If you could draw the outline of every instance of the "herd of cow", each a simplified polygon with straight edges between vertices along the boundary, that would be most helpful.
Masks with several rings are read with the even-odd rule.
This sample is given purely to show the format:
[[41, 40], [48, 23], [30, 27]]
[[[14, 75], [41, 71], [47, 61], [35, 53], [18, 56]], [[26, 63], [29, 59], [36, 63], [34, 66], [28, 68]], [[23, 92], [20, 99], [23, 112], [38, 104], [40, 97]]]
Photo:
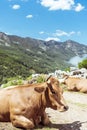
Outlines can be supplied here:
[[[49, 119], [47, 113], [46, 115], [45, 109], [49, 107], [55, 110], [57, 110], [61, 112], [67, 111], [68, 109], [68, 107], [65, 100], [63, 96], [63, 89], [58, 79], [58, 78], [51, 76], [44, 82], [42, 83], [37, 83], [21, 85], [7, 87], [0, 90], [0, 121], [3, 122], [12, 122], [13, 126], [20, 128], [29, 129], [34, 128], [34, 127], [39, 125], [40, 123], [44, 125], [49, 125], [47, 124], [51, 123]], [[87, 92], [87, 79], [70, 77], [69, 76], [65, 76], [61, 82], [67, 85], [67, 89], [73, 91]]]

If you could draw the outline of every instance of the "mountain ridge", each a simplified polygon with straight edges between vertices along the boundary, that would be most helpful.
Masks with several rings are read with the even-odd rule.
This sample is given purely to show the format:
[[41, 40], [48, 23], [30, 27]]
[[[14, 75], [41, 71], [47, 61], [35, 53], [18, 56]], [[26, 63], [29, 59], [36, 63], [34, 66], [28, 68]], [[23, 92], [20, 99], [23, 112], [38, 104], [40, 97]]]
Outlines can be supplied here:
[[11, 77], [19, 75], [26, 77], [31, 74], [34, 73], [47, 73], [55, 71], [57, 69], [64, 69], [72, 65], [68, 62], [72, 57], [77, 56], [81, 56], [85, 54], [87, 54], [87, 46], [71, 40], [68, 40], [64, 42], [60, 42], [54, 41], [53, 40], [49, 41], [40, 40], [28, 37], [22, 37], [14, 35], [8, 35], [2, 32], [0, 32], [0, 70], [1, 70], [0, 74], [0, 78], [1, 80], [5, 78], [4, 77]]

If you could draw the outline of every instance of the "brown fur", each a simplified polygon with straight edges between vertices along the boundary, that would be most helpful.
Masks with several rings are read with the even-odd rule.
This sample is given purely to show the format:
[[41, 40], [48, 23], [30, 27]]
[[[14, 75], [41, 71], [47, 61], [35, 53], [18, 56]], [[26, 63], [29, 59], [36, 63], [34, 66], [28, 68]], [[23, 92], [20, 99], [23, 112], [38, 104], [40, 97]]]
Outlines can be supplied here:
[[65, 84], [67, 85], [68, 89], [69, 90], [74, 91], [78, 91], [82, 92], [87, 93], [87, 79], [76, 77], [67, 77], [65, 80]]
[[30, 84], [18, 86], [13, 87], [9, 87], [6, 89], [2, 89], [0, 92], [0, 121], [11, 121], [14, 126], [28, 129], [26, 128], [33, 128], [41, 122], [42, 124], [46, 125], [50, 123], [50, 121], [46, 113], [45, 114], [45, 110], [48, 106], [49, 107], [55, 110], [64, 111], [68, 109], [68, 108], [62, 95], [62, 88], [59, 87], [59, 83], [57, 79], [53, 77], [50, 77], [46, 82], [38, 84]]

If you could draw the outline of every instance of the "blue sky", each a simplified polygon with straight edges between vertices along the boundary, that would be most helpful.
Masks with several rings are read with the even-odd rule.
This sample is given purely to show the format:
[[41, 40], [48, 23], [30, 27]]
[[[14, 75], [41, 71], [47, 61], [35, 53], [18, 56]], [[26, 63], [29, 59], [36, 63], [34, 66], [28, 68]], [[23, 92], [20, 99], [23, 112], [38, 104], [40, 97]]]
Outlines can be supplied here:
[[24, 37], [30, 37], [38, 39], [46, 40], [54, 40], [63, 42], [69, 39], [76, 41], [82, 44], [86, 44], [87, 46], [87, 0], [0, 0], [0, 32], [4, 32], [11, 35], [16, 35]]

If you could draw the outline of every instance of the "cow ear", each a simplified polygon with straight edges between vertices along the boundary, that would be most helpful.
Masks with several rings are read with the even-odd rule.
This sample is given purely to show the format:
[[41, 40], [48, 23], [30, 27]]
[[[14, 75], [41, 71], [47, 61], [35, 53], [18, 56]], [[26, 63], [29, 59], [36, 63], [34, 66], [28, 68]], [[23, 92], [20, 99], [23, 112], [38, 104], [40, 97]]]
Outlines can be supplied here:
[[53, 76], [51, 75], [47, 77], [46, 81], [50, 81], [48, 80]]
[[34, 90], [40, 93], [44, 91], [46, 89], [43, 87], [35, 87]]

